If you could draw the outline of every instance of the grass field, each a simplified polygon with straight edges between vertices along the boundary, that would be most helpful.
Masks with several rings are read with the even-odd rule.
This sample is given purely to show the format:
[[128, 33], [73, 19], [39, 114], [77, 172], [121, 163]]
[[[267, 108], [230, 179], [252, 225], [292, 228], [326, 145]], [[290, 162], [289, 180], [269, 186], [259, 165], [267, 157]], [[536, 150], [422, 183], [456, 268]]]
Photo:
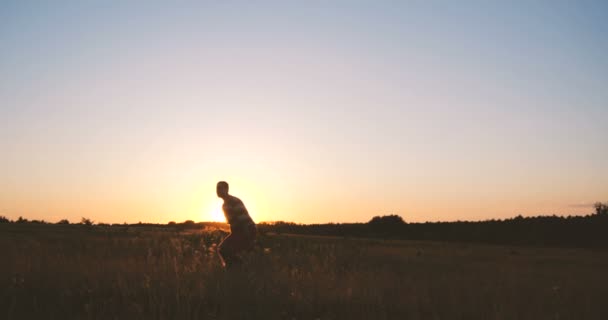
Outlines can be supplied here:
[[198, 231], [180, 232], [170, 229], [14, 224], [0, 224], [0, 319], [608, 319], [608, 252], [599, 250], [494, 246], [475, 244], [351, 239], [273, 235], [260, 236], [260, 249], [247, 257], [245, 268], [226, 272], [220, 266], [213, 248], [223, 235], [217, 231]]

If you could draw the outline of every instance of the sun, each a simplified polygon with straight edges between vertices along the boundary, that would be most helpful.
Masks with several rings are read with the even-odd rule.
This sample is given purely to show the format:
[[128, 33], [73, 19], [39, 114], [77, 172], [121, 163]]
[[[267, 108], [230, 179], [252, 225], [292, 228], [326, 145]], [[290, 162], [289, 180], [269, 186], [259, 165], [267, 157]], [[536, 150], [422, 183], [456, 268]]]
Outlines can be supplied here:
[[208, 220], [209, 218], [211, 222], [226, 222], [226, 218], [225, 217], [221, 207], [221, 202], [218, 202], [217, 204], [212, 207], [208, 214]]

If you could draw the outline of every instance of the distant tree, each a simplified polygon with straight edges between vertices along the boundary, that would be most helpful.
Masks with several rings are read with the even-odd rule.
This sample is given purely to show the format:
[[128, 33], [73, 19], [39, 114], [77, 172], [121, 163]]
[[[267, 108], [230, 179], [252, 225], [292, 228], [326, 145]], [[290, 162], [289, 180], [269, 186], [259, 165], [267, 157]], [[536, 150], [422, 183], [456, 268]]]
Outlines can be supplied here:
[[68, 225], [70, 224], [69, 220], [65, 219], [63, 219], [58, 222], [56, 223], [59, 224], [64, 225]]
[[20, 216], [16, 222], [19, 223], [28, 223], [29, 221]]
[[401, 225], [405, 223], [402, 217], [398, 215], [385, 215], [383, 216], [376, 216], [371, 219], [368, 223], [371, 225]]
[[176, 222], [175, 221], [171, 221], [167, 224], [170, 226], [175, 226], [176, 224]]
[[595, 210], [597, 215], [608, 215], [608, 203], [596, 202], [594, 205]]
[[82, 216], [81, 223], [83, 225], [88, 226], [92, 226], [94, 222], [90, 219], [83, 217]]
[[196, 227], [196, 223], [192, 220], [186, 220], [186, 221], [179, 223], [176, 224], [176, 227], [180, 230], [194, 229]]
[[0, 216], [0, 223], [10, 223], [11, 221], [7, 218], [4, 216]]

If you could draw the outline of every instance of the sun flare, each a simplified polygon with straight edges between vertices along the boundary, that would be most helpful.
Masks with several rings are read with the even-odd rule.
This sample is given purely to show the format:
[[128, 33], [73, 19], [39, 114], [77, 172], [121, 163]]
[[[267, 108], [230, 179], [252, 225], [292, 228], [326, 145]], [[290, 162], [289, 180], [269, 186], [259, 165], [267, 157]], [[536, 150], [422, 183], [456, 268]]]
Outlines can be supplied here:
[[214, 222], [226, 222], [226, 220], [222, 210], [221, 203], [217, 203], [211, 210], [208, 214], [209, 220], [209, 221]]

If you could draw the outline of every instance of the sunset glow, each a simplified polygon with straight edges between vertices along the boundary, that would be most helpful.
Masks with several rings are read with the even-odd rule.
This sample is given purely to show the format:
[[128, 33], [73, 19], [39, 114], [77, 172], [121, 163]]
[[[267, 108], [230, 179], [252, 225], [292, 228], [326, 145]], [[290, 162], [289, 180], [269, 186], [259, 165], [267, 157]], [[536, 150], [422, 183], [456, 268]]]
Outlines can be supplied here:
[[592, 202], [608, 200], [608, 125], [608, 52], [606, 6], [602, 1], [578, 6], [574, 2], [520, 3], [481, 2], [465, 8], [458, 2], [325, 2], [307, 6], [304, 2], [243, 3], [236, 10], [232, 2], [193, 2], [163, 5], [155, 2], [52, 2], [36, 5], [9, 1], [0, 5], [0, 215], [50, 221], [90, 219], [101, 222], [225, 221], [215, 191], [216, 181], [229, 181], [231, 193], [243, 200], [255, 222], [280, 220], [307, 223], [336, 222], [363, 222], [378, 214], [400, 214], [406, 221], [479, 220], [527, 215], [592, 213]]

